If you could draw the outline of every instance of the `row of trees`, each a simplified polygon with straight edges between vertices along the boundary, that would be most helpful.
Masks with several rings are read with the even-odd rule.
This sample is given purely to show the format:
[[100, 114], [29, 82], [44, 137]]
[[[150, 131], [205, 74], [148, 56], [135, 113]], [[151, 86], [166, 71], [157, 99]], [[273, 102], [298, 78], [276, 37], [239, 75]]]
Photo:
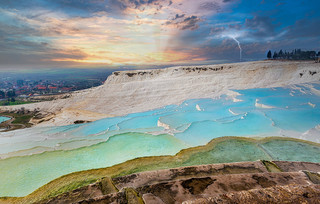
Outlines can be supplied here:
[[314, 60], [318, 57], [320, 57], [320, 50], [318, 53], [315, 51], [303, 51], [300, 49], [296, 49], [291, 52], [283, 51], [282, 49], [279, 52], [275, 51], [274, 51], [273, 55], [270, 49], [267, 54], [267, 58], [269, 59], [273, 58], [274, 59], [280, 59], [297, 60]]
[[16, 96], [15, 90], [11, 90], [6, 92], [0, 90], [0, 99], [3, 98], [12, 98]]
[[15, 98], [9, 98], [4, 101], [1, 101], [0, 104], [1, 105], [3, 106], [10, 105], [10, 102], [14, 103], [16, 101]]

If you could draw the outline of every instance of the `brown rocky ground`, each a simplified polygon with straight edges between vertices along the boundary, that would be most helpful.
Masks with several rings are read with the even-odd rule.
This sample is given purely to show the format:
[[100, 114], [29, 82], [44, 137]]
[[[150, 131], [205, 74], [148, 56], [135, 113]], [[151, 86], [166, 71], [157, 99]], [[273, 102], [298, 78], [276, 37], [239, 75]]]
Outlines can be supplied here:
[[150, 204], [161, 203], [246, 203], [320, 203], [320, 173], [320, 164], [307, 162], [265, 161], [257, 161], [255, 162], [245, 162], [221, 164], [203, 165], [145, 172], [114, 178], [104, 178], [97, 182], [81, 188], [60, 195], [49, 200], [42, 201], [39, 203], [92, 203], [96, 204], [101, 203], [146, 203]]

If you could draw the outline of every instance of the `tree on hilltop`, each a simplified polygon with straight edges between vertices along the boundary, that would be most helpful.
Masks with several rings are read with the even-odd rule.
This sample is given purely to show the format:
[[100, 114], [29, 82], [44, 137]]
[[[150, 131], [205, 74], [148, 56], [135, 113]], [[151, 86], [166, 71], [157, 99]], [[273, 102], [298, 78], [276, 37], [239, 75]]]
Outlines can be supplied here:
[[273, 55], [273, 59], [277, 59], [278, 57], [278, 53], [275, 51]]
[[267, 58], [270, 59], [271, 59], [272, 55], [271, 50], [269, 50], [267, 54]]
[[283, 54], [284, 56], [282, 49], [279, 51], [278, 57], [281, 58], [283, 58]]

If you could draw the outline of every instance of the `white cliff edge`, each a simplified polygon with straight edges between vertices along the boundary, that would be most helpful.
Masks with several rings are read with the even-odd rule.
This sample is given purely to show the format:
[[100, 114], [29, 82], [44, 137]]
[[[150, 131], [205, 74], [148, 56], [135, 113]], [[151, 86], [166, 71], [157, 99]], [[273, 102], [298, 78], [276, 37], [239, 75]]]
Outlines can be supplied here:
[[[38, 126], [66, 125], [71, 124], [77, 120], [91, 121], [107, 117], [117, 116], [159, 108], [171, 104], [178, 104], [188, 99], [203, 98], [215, 98], [225, 94], [230, 94], [230, 90], [235, 89], [264, 88], [271, 87], [275, 87], [308, 82], [319, 82], [320, 78], [320, 63], [308, 62], [299, 62], [289, 61], [285, 62], [275, 61], [258, 61], [241, 63], [197, 66], [185, 66], [154, 70], [141, 70], [114, 72], [106, 81], [102, 86], [72, 93], [69, 98], [24, 105], [0, 107], [0, 111], [12, 111], [17, 110], [23, 107], [27, 110], [31, 111], [38, 109], [44, 113], [50, 114], [47, 121], [38, 124]], [[239, 101], [234, 97], [234, 101]]]

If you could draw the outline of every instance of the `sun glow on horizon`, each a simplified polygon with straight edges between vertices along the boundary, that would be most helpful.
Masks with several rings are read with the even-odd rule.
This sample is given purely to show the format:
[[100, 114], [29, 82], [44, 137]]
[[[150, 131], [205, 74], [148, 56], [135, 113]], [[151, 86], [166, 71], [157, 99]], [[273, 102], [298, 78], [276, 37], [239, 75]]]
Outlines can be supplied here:
[[[240, 58], [249, 59], [264, 59], [266, 50], [274, 48], [288, 49], [297, 48], [313, 49], [319, 37], [314, 38], [319, 33], [316, 29], [319, 20], [320, 14], [313, 12], [314, 8], [298, 2], [286, 1], [286, 3], [280, 4], [273, 2], [261, 1], [198, 0], [167, 0], [139, 1], [124, 0], [82, 1], [58, 1], [38, 0], [32, 3], [20, 0], [0, 2], [0, 48], [0, 67], [23, 67], [27, 66], [48, 67], [57, 67], [110, 65], [177, 64], [200, 62], [204, 63], [219, 60], [239, 61], [239, 48], [240, 50]], [[296, 20], [286, 18], [290, 12], [291, 8], [298, 8], [302, 11], [296, 13]], [[304, 20], [307, 13], [309, 15], [308, 20]], [[274, 12], [272, 17], [266, 14]], [[314, 0], [310, 0], [315, 4], [320, 5]]]

